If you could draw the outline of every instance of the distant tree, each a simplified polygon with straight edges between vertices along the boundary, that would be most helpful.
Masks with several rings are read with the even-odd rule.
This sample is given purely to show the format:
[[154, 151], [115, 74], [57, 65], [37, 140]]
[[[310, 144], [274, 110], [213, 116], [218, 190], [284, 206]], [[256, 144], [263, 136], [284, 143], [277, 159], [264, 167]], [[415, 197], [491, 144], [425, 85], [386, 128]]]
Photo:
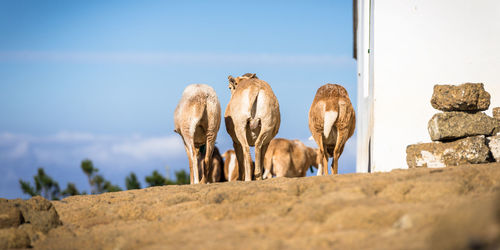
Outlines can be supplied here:
[[39, 191], [36, 191], [33, 186], [32, 186], [30, 182], [26, 181], [24, 181], [20, 179], [19, 182], [21, 186], [23, 193], [27, 194], [33, 197], [34, 196], [40, 195]]
[[104, 189], [104, 185], [105, 181], [104, 177], [100, 175], [96, 175], [91, 178], [91, 193], [94, 194], [98, 194], [102, 193]]
[[95, 175], [92, 179], [91, 181], [93, 185], [93, 193], [91, 194], [99, 194], [109, 192], [115, 192], [122, 191], [122, 190], [119, 186], [111, 184], [111, 182], [107, 180], [101, 175]]
[[[79, 192], [74, 183], [69, 182], [66, 188], [61, 192], [59, 184], [46, 174], [43, 168], [39, 168], [36, 175], [34, 177], [34, 185], [28, 181], [18, 180], [23, 193], [33, 196], [40, 195], [51, 200], [57, 200], [63, 197], [71, 196], [75, 195], [86, 194], [86, 192]], [[106, 192], [117, 192], [122, 190], [118, 185], [114, 185], [109, 181], [102, 177], [104, 176], [97, 174], [99, 169], [95, 168], [91, 160], [86, 159], [81, 162], [81, 168], [87, 177], [91, 190], [91, 194], [98, 194]]]
[[103, 187], [103, 191], [100, 193], [109, 192], [118, 192], [123, 190], [117, 185], [114, 185], [109, 182], [111, 181], [105, 181]]
[[46, 198], [51, 200], [55, 200], [59, 199], [60, 191], [59, 184], [46, 174], [43, 168], [39, 168], [38, 170], [38, 174], [34, 177], [36, 189], [41, 191], [41, 194]]
[[[152, 174], [150, 176], [146, 176], [145, 180], [148, 183], [149, 187], [157, 186], [172, 185], [185, 185], [190, 183], [190, 177], [188, 173], [184, 170], [180, 170], [175, 172], [176, 177], [175, 181], [168, 179], [163, 176], [156, 170], [154, 170]], [[129, 178], [128, 176], [127, 179]]]
[[62, 191], [62, 195], [65, 197], [70, 196], [79, 195], [81, 194], [76, 187], [77, 186], [73, 183], [67, 183], [67, 188]]
[[98, 169], [94, 167], [94, 166], [91, 160], [89, 159], [84, 159], [81, 163], [81, 168], [83, 171], [87, 176], [90, 183], [91, 178], [94, 174], [98, 172]]
[[91, 160], [90, 159], [86, 159], [82, 161], [81, 166], [82, 171], [87, 175], [90, 187], [91, 187], [91, 194], [100, 194], [106, 192], [115, 192], [122, 191], [122, 190], [119, 186], [111, 184], [111, 182], [107, 180], [101, 175], [97, 174], [99, 170], [95, 168]]
[[135, 174], [136, 173], [131, 172], [129, 176], [127, 176], [125, 182], [127, 190], [141, 189], [141, 185]]
[[175, 172], [176, 180], [176, 184], [181, 185], [191, 184], [190, 183], [190, 177], [188, 173], [184, 170], [180, 170]]
[[90, 189], [91, 194], [96, 194], [97, 192], [95, 189], [95, 185], [94, 180], [96, 176], [94, 176], [98, 171], [98, 169], [94, 167], [94, 166], [91, 160], [89, 159], [84, 159], [81, 163], [81, 168], [82, 170], [86, 175], [88, 179], [89, 185], [91, 189], [91, 191]]
[[146, 175], [145, 180], [149, 185], [149, 187], [158, 186], [162, 186], [167, 184], [167, 180], [156, 170], [154, 170], [151, 176], [147, 176]]
[[35, 186], [33, 187], [30, 182], [19, 180], [20, 185], [23, 192], [31, 196], [35, 196], [40, 195], [50, 200], [56, 200], [60, 199], [60, 189], [59, 184], [46, 174], [43, 168], [39, 168], [36, 175], [34, 177]]

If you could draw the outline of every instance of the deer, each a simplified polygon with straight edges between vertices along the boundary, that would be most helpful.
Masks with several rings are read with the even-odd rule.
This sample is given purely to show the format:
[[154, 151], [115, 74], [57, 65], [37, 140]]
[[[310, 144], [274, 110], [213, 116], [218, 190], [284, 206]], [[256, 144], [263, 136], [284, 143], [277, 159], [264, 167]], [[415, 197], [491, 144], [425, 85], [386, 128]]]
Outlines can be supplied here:
[[227, 150], [222, 156], [224, 159], [224, 173], [225, 179], [229, 182], [237, 181], [242, 179], [241, 177], [244, 171], [240, 169], [240, 165], [238, 165], [236, 154], [234, 150]]
[[[230, 75], [228, 78], [231, 97], [226, 109], [224, 117], [227, 131], [233, 140], [233, 144], [239, 166], [243, 166], [244, 172], [244, 181], [261, 180], [262, 178], [264, 156], [271, 140], [275, 137], [279, 130], [281, 118], [280, 115], [279, 103], [272, 89], [268, 83], [260, 79], [254, 74], [247, 73], [242, 76], [234, 78]], [[255, 167], [252, 174], [252, 158], [250, 152], [250, 146], [255, 147]]]
[[334, 157], [330, 168], [332, 175], [338, 174], [338, 160], [344, 149], [345, 144], [349, 138], [353, 135], [355, 128], [355, 113], [346, 89], [340, 85], [336, 84], [327, 84], [322, 86], [318, 89], [309, 111], [309, 128], [313, 138], [318, 146], [321, 160], [319, 162], [317, 175], [328, 175], [328, 159]]
[[[211, 168], [209, 172], [208, 173], [208, 183], [224, 182], [226, 179], [224, 175], [224, 162], [219, 150], [217, 146], [214, 146], [214, 148], [212, 156], [210, 159]], [[200, 167], [206, 155], [206, 151], [202, 147], [200, 150], [200, 154], [198, 158], [198, 166]], [[199, 171], [201, 171], [200, 168]]]
[[265, 172], [263, 178], [268, 179], [274, 176], [279, 177], [305, 177], [308, 169], [313, 167], [318, 168], [318, 161], [322, 159], [319, 156], [319, 151], [320, 150], [305, 146], [300, 140], [290, 140], [282, 138], [275, 138], [270, 143], [265, 156], [264, 167]]
[[[189, 160], [190, 174], [190, 184], [207, 183], [209, 178], [208, 174], [212, 171], [210, 162], [214, 149], [215, 143], [220, 126], [221, 118], [221, 108], [219, 100], [214, 89], [206, 84], [193, 84], [186, 87], [178, 104], [175, 110], [174, 115], [175, 132], [182, 137], [187, 155]], [[204, 160], [199, 165], [198, 160], [201, 149], [205, 150]]]
[[[243, 166], [239, 165], [237, 159], [236, 154], [234, 150], [231, 149], [227, 151], [221, 156], [224, 158], [224, 172], [225, 180], [229, 182], [236, 181], [240, 181], [244, 180], [244, 171]], [[255, 162], [252, 161], [252, 167], [251, 172], [253, 173], [255, 165]]]

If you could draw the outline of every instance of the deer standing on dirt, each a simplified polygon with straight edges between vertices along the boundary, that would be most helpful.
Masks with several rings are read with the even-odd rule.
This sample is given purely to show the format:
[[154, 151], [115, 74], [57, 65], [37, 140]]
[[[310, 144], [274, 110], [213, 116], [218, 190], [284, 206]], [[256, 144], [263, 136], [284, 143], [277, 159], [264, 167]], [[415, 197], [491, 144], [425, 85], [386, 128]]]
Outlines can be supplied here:
[[309, 125], [310, 131], [319, 148], [320, 152], [321, 160], [318, 165], [318, 175], [328, 175], [328, 158], [333, 157], [333, 161], [331, 167], [332, 174], [338, 174], [338, 160], [343, 151], [345, 143], [353, 135], [355, 127], [355, 113], [347, 92], [344, 87], [336, 84], [326, 84], [318, 89], [309, 112]]
[[225, 113], [225, 118], [226, 128], [232, 139], [239, 166], [244, 166], [244, 181], [252, 181], [252, 160], [250, 152], [250, 146], [255, 146], [255, 165], [254, 176], [257, 180], [262, 178], [264, 156], [270, 141], [278, 132], [280, 125], [280, 115], [279, 104], [277, 99], [268, 83], [259, 79], [255, 74], [248, 73], [242, 76], [234, 78], [229, 75], [229, 88], [231, 91], [231, 98], [227, 106]]
[[[244, 170], [243, 166], [239, 165], [238, 162], [235, 151], [233, 150], [227, 150], [222, 156], [224, 159], [224, 173], [225, 179], [229, 182], [236, 181], [240, 181], [244, 180]], [[252, 162], [252, 167], [251, 172], [253, 173], [255, 166], [255, 162]]]
[[[209, 172], [208, 173], [208, 182], [211, 183], [222, 182], [226, 181], [224, 174], [224, 162], [217, 146], [214, 146], [214, 148], [212, 156], [210, 160], [211, 167]], [[198, 159], [199, 164], [199, 168], [201, 165], [204, 160], [206, 154], [206, 150], [199, 150], [203, 152], [201, 152]]]
[[[193, 84], [186, 87], [182, 95], [182, 97], [174, 113], [175, 132], [181, 135], [189, 161], [190, 173], [190, 178], [191, 184], [198, 184], [201, 176], [201, 183], [207, 183], [209, 174], [211, 171], [210, 159], [212, 155], [218, 131], [220, 127], [221, 115], [221, 109], [219, 100], [213, 88], [204, 84]], [[204, 159], [198, 167], [198, 160], [199, 153], [202, 147], [206, 152]]]
[[239, 180], [243, 180], [242, 179], [241, 177], [244, 171], [242, 168], [241, 170], [238, 164], [237, 158], [234, 150], [227, 150], [222, 156], [224, 159], [224, 175], [227, 181], [230, 182]]
[[322, 159], [319, 156], [319, 150], [308, 147], [298, 140], [289, 140], [281, 138], [276, 138], [271, 141], [265, 156], [264, 165], [264, 170], [265, 170], [263, 178], [268, 179], [274, 176], [279, 177], [305, 177], [308, 169], [311, 167], [318, 167], [318, 161]]

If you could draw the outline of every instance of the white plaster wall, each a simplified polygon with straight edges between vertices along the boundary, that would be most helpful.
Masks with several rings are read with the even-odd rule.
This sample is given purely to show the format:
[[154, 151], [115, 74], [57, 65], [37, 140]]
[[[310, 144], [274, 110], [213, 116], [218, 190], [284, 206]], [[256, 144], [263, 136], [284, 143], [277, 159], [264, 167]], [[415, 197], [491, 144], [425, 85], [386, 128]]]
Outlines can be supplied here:
[[370, 136], [372, 132], [371, 114], [372, 108], [371, 104], [373, 99], [372, 86], [370, 86], [370, 55], [368, 52], [370, 48], [370, 10], [370, 0], [358, 0], [358, 26], [357, 35], [358, 39], [357, 44], [357, 69], [358, 73], [357, 96], [356, 129], [357, 137], [356, 172], [361, 173], [365, 173], [369, 171], [368, 165], [370, 160], [369, 153], [370, 149], [369, 145], [370, 141]]
[[483, 82], [487, 91], [492, 95], [492, 104], [487, 112], [491, 116], [491, 108], [500, 106], [500, 1], [496, 0], [374, 0], [374, 38], [373, 42], [374, 70], [374, 116], [373, 139], [373, 171], [388, 171], [399, 168], [407, 168], [405, 146], [419, 142], [429, 142], [430, 138], [427, 131], [427, 122], [437, 111], [429, 104], [434, 84], [454, 84], [466, 82]]

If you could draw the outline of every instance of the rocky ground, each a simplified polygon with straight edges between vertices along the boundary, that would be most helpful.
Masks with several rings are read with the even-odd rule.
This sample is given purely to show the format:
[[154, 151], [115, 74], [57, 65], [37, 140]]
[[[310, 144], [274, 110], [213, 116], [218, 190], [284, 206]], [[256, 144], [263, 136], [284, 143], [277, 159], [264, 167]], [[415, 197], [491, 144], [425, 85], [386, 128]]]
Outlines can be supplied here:
[[292, 179], [280, 178], [264, 181], [187, 186], [169, 186], [107, 194], [70, 197], [52, 204], [63, 223], [45, 234], [39, 233], [30, 239], [34, 249], [299, 249], [483, 249], [498, 249], [500, 230], [500, 163], [478, 165], [470, 165], [438, 169], [425, 169], [397, 170], [390, 173], [358, 174]]

